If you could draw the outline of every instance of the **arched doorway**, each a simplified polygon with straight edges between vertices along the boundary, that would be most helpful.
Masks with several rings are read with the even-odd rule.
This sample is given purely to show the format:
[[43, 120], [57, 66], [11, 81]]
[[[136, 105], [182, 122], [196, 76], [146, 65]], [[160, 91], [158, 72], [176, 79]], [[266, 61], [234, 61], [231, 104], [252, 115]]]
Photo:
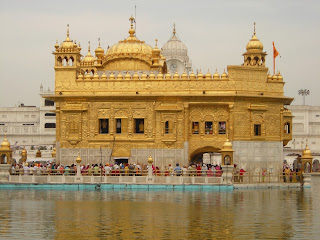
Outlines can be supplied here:
[[208, 146], [206, 147], [200, 148], [192, 152], [189, 159], [190, 163], [195, 164], [203, 164], [203, 163], [207, 164], [216, 165], [220, 165], [221, 163], [221, 157], [220, 150], [221, 149], [209, 146]]

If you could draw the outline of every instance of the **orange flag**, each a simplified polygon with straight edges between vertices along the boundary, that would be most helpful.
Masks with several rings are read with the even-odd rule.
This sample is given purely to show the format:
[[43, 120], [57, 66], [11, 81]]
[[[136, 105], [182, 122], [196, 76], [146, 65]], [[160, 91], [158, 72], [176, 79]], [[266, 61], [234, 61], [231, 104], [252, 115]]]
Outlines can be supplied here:
[[273, 55], [275, 59], [279, 54], [279, 53], [275, 47], [274, 45], [274, 41], [273, 44]]

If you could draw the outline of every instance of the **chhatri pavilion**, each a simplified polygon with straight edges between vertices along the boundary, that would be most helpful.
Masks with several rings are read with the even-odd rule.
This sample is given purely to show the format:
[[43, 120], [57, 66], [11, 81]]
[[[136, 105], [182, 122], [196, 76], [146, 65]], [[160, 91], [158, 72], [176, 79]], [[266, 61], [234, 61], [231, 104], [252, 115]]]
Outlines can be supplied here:
[[[162, 168], [169, 164], [187, 165], [198, 160], [204, 153], [219, 153], [226, 142], [234, 152], [233, 163], [248, 170], [260, 170], [265, 167], [269, 171], [282, 169], [283, 147], [292, 139], [292, 114], [284, 107], [294, 100], [284, 96], [284, 81], [280, 74], [270, 75], [265, 64], [267, 54], [263, 50], [263, 44], [258, 39], [255, 32], [246, 47], [243, 64], [237, 65], [229, 65], [223, 73], [195, 73], [189, 70], [191, 63], [185, 52], [181, 55], [181, 64], [171, 57], [168, 63], [162, 50], [157, 47], [157, 42], [152, 46], [138, 39], [133, 24], [134, 19], [130, 17], [131, 25], [128, 37], [105, 50], [100, 45], [95, 51], [95, 56], [91, 55], [90, 44], [86, 56], [82, 57], [80, 45], [70, 39], [68, 28], [66, 39], [60, 44], [56, 43], [54, 52], [55, 62], [55, 96], [46, 96], [56, 102], [56, 138], [57, 162], [64, 164], [73, 164], [80, 151], [83, 164], [115, 162], [124, 162], [146, 164], [150, 153], [154, 160], [154, 164]], [[171, 44], [166, 44], [165, 53], [170, 54], [170, 47], [185, 50], [184, 46], [179, 45], [179, 39], [173, 36]], [[188, 69], [179, 75], [182, 64]], [[173, 70], [177, 70], [174, 74], [170, 74]]]

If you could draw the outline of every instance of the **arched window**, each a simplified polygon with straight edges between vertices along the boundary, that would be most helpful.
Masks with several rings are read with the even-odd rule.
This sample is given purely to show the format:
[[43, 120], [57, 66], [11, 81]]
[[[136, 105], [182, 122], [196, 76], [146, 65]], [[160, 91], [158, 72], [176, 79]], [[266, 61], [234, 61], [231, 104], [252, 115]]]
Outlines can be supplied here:
[[64, 57], [63, 61], [63, 65], [64, 67], [68, 66], [68, 61], [67, 57]]
[[59, 56], [57, 59], [57, 66], [62, 66], [62, 58]]
[[69, 66], [74, 66], [74, 58], [72, 57], [70, 57], [69, 62]]
[[259, 57], [255, 56], [257, 57], [254, 57], [255, 63], [256, 64], [260, 63], [259, 62]]
[[94, 74], [94, 70], [91, 70], [90, 75], [93, 76]]

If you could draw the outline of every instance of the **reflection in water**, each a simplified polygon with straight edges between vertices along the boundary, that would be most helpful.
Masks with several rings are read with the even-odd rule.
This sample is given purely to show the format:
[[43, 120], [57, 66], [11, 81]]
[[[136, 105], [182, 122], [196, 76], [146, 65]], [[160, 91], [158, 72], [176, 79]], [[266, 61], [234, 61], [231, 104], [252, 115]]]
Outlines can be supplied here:
[[274, 189], [242, 190], [215, 192], [193, 191], [133, 191], [129, 190], [117, 191], [84, 191], [0, 190], [0, 239], [159, 239], [251, 239], [316, 239], [320, 232], [320, 221], [319, 210], [320, 192], [315, 188], [305, 190], [295, 189]]

